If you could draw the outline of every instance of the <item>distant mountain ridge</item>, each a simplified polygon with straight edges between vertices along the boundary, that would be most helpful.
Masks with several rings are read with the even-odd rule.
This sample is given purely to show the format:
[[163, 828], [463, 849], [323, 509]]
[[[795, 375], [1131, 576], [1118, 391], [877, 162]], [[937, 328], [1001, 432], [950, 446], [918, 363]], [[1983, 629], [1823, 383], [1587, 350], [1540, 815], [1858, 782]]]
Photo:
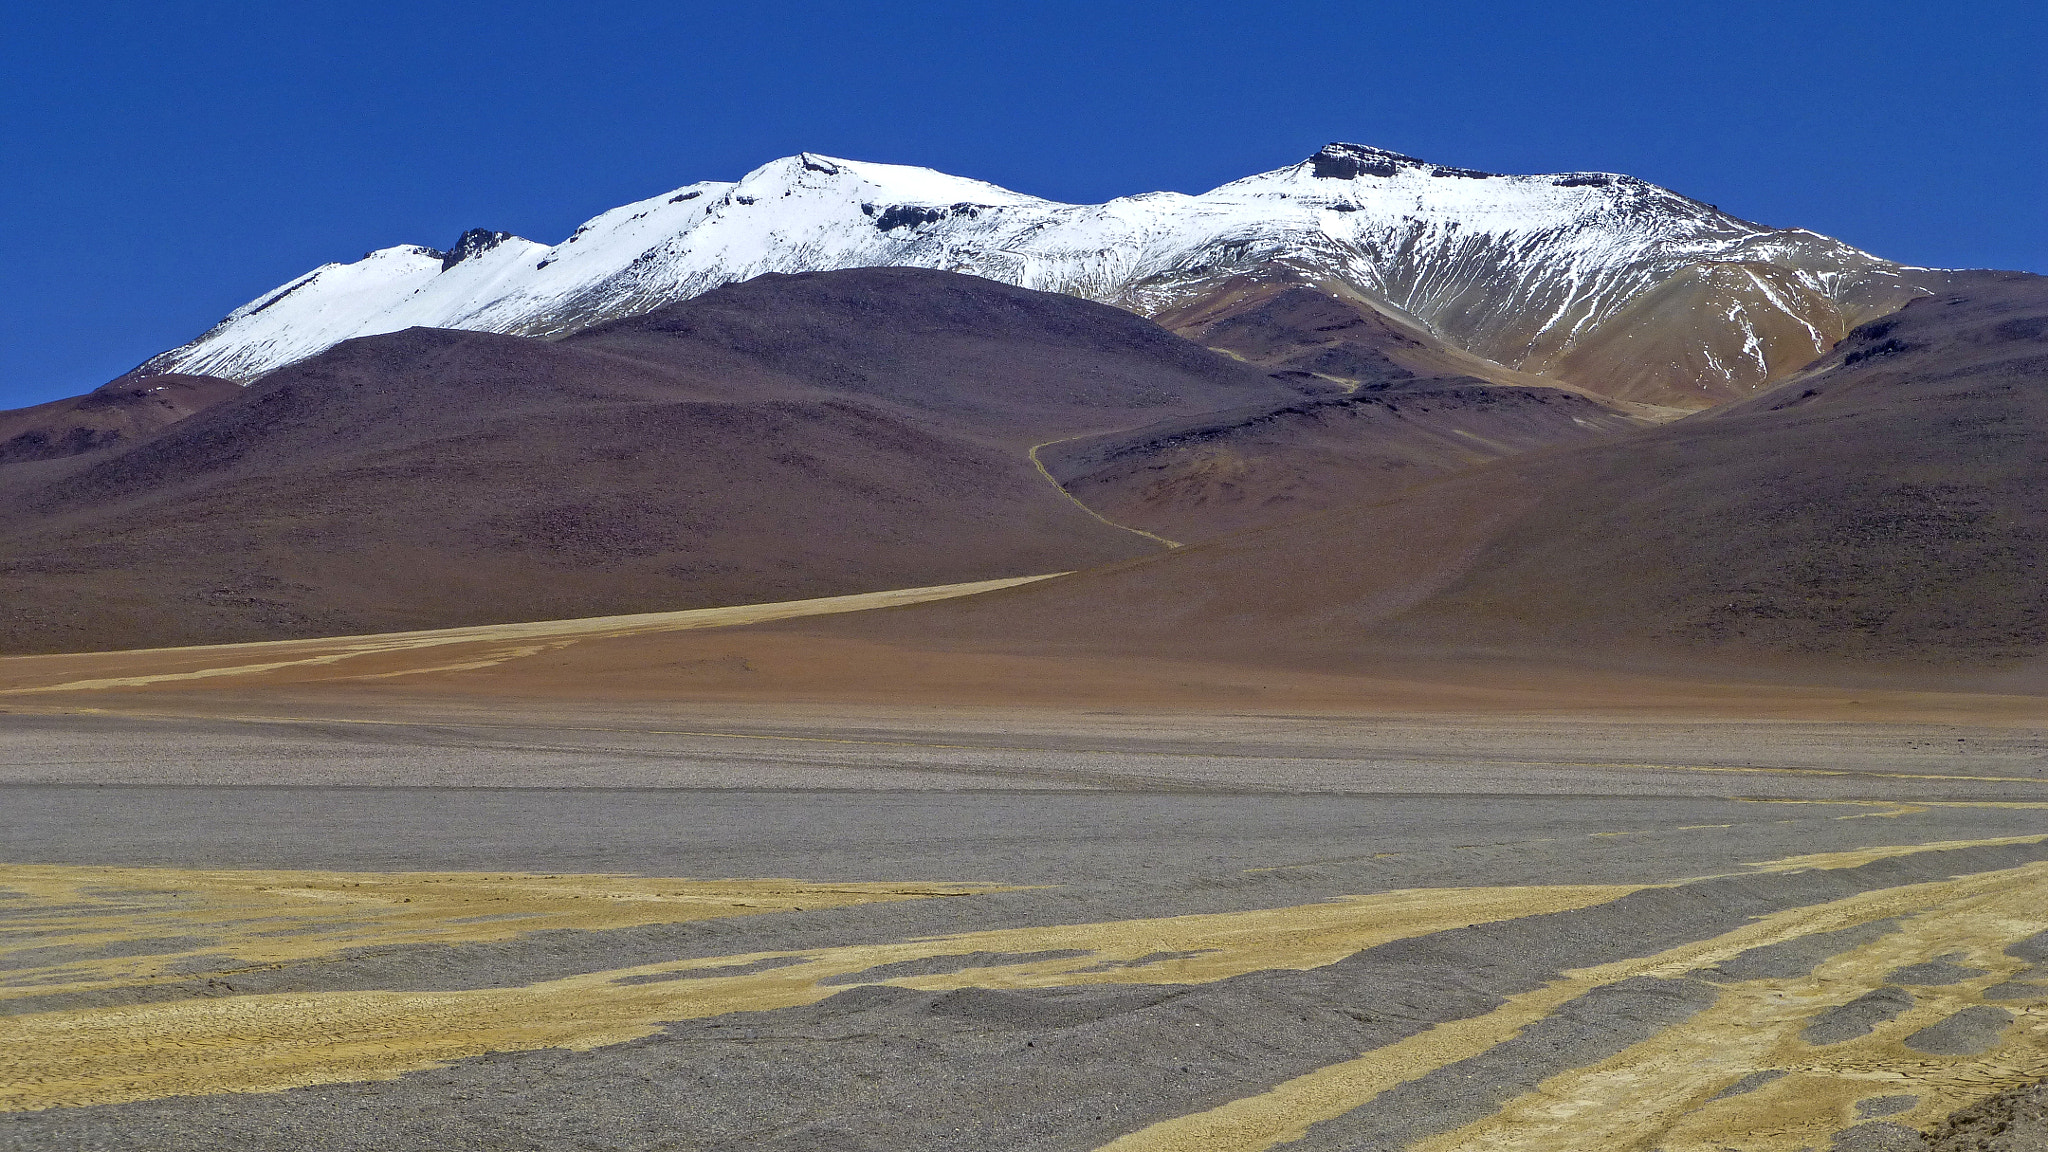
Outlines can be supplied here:
[[1740, 398], [1825, 354], [1847, 331], [1945, 285], [1946, 273], [1895, 264], [1808, 230], [1765, 228], [1637, 178], [1600, 172], [1517, 176], [1446, 166], [1362, 145], [1335, 143], [1295, 165], [1237, 180], [1198, 196], [1156, 191], [1087, 206], [1057, 203], [934, 170], [801, 154], [767, 163], [737, 181], [695, 183], [597, 215], [556, 246], [477, 228], [448, 250], [401, 245], [316, 269], [246, 304], [196, 340], [151, 359], [144, 369], [249, 380], [350, 338], [421, 326], [552, 337], [633, 315], [761, 274], [897, 266], [964, 272], [1018, 286], [1073, 295], [1156, 317], [1263, 277], [1351, 296], [1466, 353], [1618, 399], [1693, 409]]

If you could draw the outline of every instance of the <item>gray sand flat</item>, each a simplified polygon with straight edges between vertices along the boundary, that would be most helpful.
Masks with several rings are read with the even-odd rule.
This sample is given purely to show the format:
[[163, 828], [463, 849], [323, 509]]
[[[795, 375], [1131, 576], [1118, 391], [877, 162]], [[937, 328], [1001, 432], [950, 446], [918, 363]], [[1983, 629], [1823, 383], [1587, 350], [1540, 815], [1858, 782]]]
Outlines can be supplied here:
[[1880, 1025], [1895, 1019], [1914, 1005], [1912, 993], [1897, 988], [1885, 987], [1870, 991], [1845, 1004], [1834, 1007], [1817, 1014], [1801, 1034], [1801, 1038], [1811, 1044], [1824, 1045], [1838, 1043], [1867, 1035]]
[[1892, 1115], [1909, 1110], [1917, 1104], [1920, 1098], [1916, 1095], [1904, 1094], [1893, 1094], [1862, 1099], [1856, 1103], [1856, 1114], [1858, 1119], [1865, 1120]]
[[1924, 1152], [1928, 1144], [1922, 1134], [1908, 1127], [1884, 1121], [1871, 1121], [1852, 1126], [1837, 1134], [1828, 1152]]
[[1943, 986], [1955, 984], [1986, 974], [1988, 970], [1964, 966], [1955, 962], [1956, 957], [1951, 956], [1894, 969], [1885, 976], [1887, 983], [1924, 986]]
[[2048, 962], [2048, 932], [2044, 932], [2015, 943], [2005, 949], [2006, 953], [2015, 957], [2038, 963]]
[[1957, 1056], [1978, 1054], [1991, 1048], [2015, 1018], [2010, 1010], [1990, 1005], [1976, 1005], [1960, 1011], [1935, 1024], [1907, 1036], [1903, 1042], [1908, 1047], [1928, 1054]]
[[[2040, 830], [2033, 810], [1936, 808], [1884, 821], [1838, 819], [1863, 809], [1688, 799], [1443, 796], [1247, 797], [1118, 793], [763, 793], [662, 791], [14, 787], [0, 790], [0, 856], [35, 862], [302, 868], [610, 872], [682, 876], [791, 876], [827, 880], [979, 881], [1056, 886], [1032, 891], [584, 933], [539, 932], [516, 942], [358, 951], [321, 962], [76, 997], [7, 1002], [0, 1011], [31, 1011], [234, 992], [485, 987], [668, 960], [899, 940], [948, 932], [1284, 906], [1397, 888], [1496, 884], [1660, 882], [1739, 870], [1737, 862], [1869, 844], [1966, 839]], [[1938, 853], [1873, 866], [1936, 879]], [[1819, 960], [1861, 937], [1850, 935], [1779, 950]], [[1995, 850], [2015, 861], [2032, 857], [2033, 845]], [[1636, 908], [1659, 898], [1644, 892], [1622, 906]]]
[[1477, 1057], [1451, 1064], [1390, 1090], [1369, 1109], [1361, 1109], [1315, 1126], [1293, 1148], [1300, 1152], [1395, 1151], [1421, 1138], [1484, 1118], [1549, 1077], [1606, 1058], [1713, 1004], [1715, 990], [1699, 981], [1636, 978], [1594, 990], [1530, 1026], [1513, 1039]]
[[1078, 958], [1091, 954], [1084, 951], [1066, 949], [1019, 953], [1002, 953], [980, 952], [940, 955], [876, 966], [862, 971], [827, 978], [819, 982], [828, 986], [879, 982], [910, 976], [952, 974], [970, 969], [1034, 963], [1038, 961]]
[[1723, 981], [1744, 981], [1756, 979], [1787, 979], [1807, 975], [1822, 961], [1868, 943], [1897, 930], [1894, 920], [1880, 920], [1833, 932], [1814, 934], [1745, 951], [1711, 968], [1694, 974], [1704, 978]]
[[213, 938], [182, 936], [119, 941], [93, 946], [59, 946], [28, 948], [13, 952], [7, 958], [8, 967], [22, 969], [71, 964], [93, 959], [181, 952], [216, 944]]
[[[151, 1147], [197, 1132], [222, 1147], [262, 1147], [282, 1132], [312, 1149], [601, 1147], [798, 1148], [1044, 1149], [1083, 1152], [1150, 1120], [1206, 1108], [1418, 1033], [1436, 1022], [1482, 1014], [1564, 970], [1645, 954], [1737, 927], [1773, 910], [2048, 856], [2048, 846], [1950, 850], [1844, 869], [1714, 879], [1642, 891], [1607, 904], [1394, 941], [1311, 971], [1265, 971], [1192, 987], [1148, 985], [930, 993], [880, 986], [856, 987], [812, 1006], [680, 1022], [647, 1039], [576, 1054], [552, 1050], [495, 1054], [389, 1080], [245, 1096], [178, 1099], [0, 1117], [0, 1138], [23, 1148]], [[1496, 1049], [1437, 1071], [1362, 1109], [1316, 1127], [1303, 1149], [1389, 1148], [1478, 1117], [1547, 1077], [1613, 1053], [1711, 1004], [1718, 990], [1703, 979], [1634, 979], [1595, 989]], [[675, 1144], [677, 1115], [688, 1113], [689, 1140]], [[808, 921], [812, 914], [750, 919]]]
[[806, 962], [806, 958], [801, 956], [771, 957], [747, 963], [715, 966], [677, 971], [641, 974], [616, 978], [610, 983], [626, 986], [686, 980], [703, 979], [755, 974]]
[[[2026, 799], [2048, 793], [2048, 738], [2036, 730], [1925, 724], [1853, 725], [1780, 722], [1557, 721], [1513, 718], [1387, 718], [970, 712], [919, 714], [879, 709], [680, 708], [528, 718], [495, 710], [418, 717], [390, 709], [298, 716], [271, 700], [244, 719], [0, 712], [0, 782], [575, 787], [955, 789], [964, 788], [1262, 792], [1449, 792], [1817, 798]], [[189, 708], [191, 702], [167, 698], [165, 709]]]
[[2048, 1002], [2048, 985], [2028, 982], [2013, 982], [2009, 981], [1994, 985], [1984, 990], [1982, 997], [1987, 1000], [2022, 1001], [2033, 1003]]

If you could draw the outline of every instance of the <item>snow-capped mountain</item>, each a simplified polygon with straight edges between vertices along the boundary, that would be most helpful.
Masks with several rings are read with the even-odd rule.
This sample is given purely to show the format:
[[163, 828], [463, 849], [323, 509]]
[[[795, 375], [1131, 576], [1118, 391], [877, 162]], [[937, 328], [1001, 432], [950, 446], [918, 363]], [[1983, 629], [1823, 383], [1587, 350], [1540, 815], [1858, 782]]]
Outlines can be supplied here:
[[154, 358], [145, 368], [250, 379], [346, 339], [419, 325], [543, 336], [563, 334], [759, 275], [870, 266], [916, 266], [956, 271], [1156, 314], [1244, 273], [1286, 275], [1359, 297], [1460, 347], [1515, 369], [1554, 376], [1623, 398], [1696, 406], [1735, 396], [1813, 359], [1861, 321], [1896, 309], [1935, 275], [1893, 264], [1813, 232], [1764, 228], [1633, 177], [1595, 173], [1511, 176], [1444, 166], [1361, 145], [1332, 144], [1302, 163], [1235, 181], [1199, 196], [1157, 191], [1094, 205], [1064, 205], [932, 170], [800, 155], [767, 163], [736, 182], [700, 182], [601, 214], [554, 246], [478, 229], [447, 252], [412, 245], [382, 249], [354, 263], [325, 265], [243, 306], [197, 340]]

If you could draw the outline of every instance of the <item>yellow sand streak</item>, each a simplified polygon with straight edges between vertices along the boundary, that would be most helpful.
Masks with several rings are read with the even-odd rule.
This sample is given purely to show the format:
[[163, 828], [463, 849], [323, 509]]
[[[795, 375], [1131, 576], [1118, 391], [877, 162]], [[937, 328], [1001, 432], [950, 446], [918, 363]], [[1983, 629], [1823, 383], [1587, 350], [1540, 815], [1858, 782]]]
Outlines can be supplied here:
[[1751, 863], [1745, 867], [1764, 872], [1791, 872], [1821, 869], [1851, 868], [1881, 860], [1927, 852], [1976, 847], [2039, 843], [2048, 839], [2048, 833], [1986, 839], [1931, 842], [1922, 844], [1875, 846], [1861, 849], [1800, 855], [1765, 862]]
[[[1473, 925], [1592, 906], [1641, 890], [1641, 884], [1448, 889], [1410, 889], [1287, 908], [1039, 928], [987, 931], [946, 938], [936, 954], [926, 944], [896, 945], [914, 956], [981, 950], [1007, 953], [1077, 949], [1093, 953], [1086, 959], [1038, 962], [950, 975], [901, 978], [889, 983], [925, 989], [968, 987], [1036, 987], [1129, 982], [1191, 984], [1209, 982], [1253, 971], [1316, 968], [1382, 943]], [[1087, 971], [1105, 962], [1125, 962], [1164, 952], [1194, 952], [1198, 955], [1152, 962], [1142, 967]]]
[[[195, 870], [77, 866], [0, 865], [0, 894], [6, 894], [8, 935], [0, 938], [0, 1000], [179, 979], [178, 961], [197, 956], [233, 956], [229, 971], [332, 956], [347, 949], [407, 944], [499, 941], [543, 929], [593, 930], [1006, 890], [986, 884], [815, 883], [793, 880], [690, 880], [628, 876], [461, 873], [348, 873], [275, 870]], [[146, 954], [32, 963], [37, 954], [54, 947], [83, 956], [121, 942], [181, 939], [200, 941]]]
[[[445, 992], [365, 992], [261, 995], [37, 1014], [0, 1019], [0, 1111], [210, 1093], [270, 1091], [298, 1085], [379, 1079], [486, 1052], [553, 1047], [586, 1049], [647, 1035], [665, 1021], [810, 1004], [844, 988], [820, 981], [910, 960], [975, 952], [1014, 953], [1071, 949], [1087, 955], [887, 981], [919, 988], [1002, 987], [1133, 982], [1201, 983], [1261, 969], [1310, 967], [1392, 940], [1484, 922], [1589, 906], [1635, 891], [1634, 885], [1401, 891], [1282, 909], [972, 933], [882, 945], [826, 948], [790, 954], [803, 962], [752, 974], [621, 984], [622, 979], [729, 966], [766, 958], [759, 954], [656, 964], [582, 975], [522, 987]], [[1103, 967], [1163, 952], [1198, 954], [1140, 966]]]
[[[2033, 864], [2013, 869], [1862, 894], [1837, 901], [1774, 913], [1727, 933], [1650, 956], [1571, 971], [1542, 988], [1510, 998], [1504, 1006], [1483, 1016], [1441, 1024], [1413, 1037], [1283, 1083], [1261, 1094], [1149, 1126], [1104, 1145], [1100, 1152], [1258, 1152], [1300, 1139], [1314, 1125], [1366, 1105], [1383, 1092], [1447, 1065], [1480, 1054], [1520, 1033], [1521, 1029], [1598, 986], [1637, 976], [1673, 977], [1724, 961], [1747, 949], [1890, 917], [1927, 911], [1957, 901], [2019, 890], [2034, 902], [2035, 918], [2009, 922], [2013, 939], [2048, 926], [2048, 902], [2041, 899], [2041, 885], [2048, 880], [2048, 864]], [[1635, 1142], [1604, 1143], [1596, 1139], [1558, 1147], [1638, 1147]], [[1507, 1147], [1479, 1142], [1471, 1147]]]
[[[2023, 1016], [1992, 1050], [1980, 1056], [1933, 1056], [1906, 1048], [1901, 1039], [1981, 1000], [1981, 992], [2025, 966], [2002, 948], [2048, 925], [2048, 904], [2040, 887], [2043, 865], [2033, 865], [2023, 881], [1961, 883], [1961, 896], [1906, 921], [1900, 931], [1824, 962], [1805, 978], [1743, 981], [1728, 988], [1713, 1007], [1605, 1061], [1552, 1078], [1488, 1119], [1416, 1145], [1416, 1152], [1474, 1152], [1509, 1149], [1544, 1152], [1654, 1145], [1669, 1152], [1714, 1152], [1735, 1145], [1749, 1152], [1783, 1152], [1827, 1146], [1836, 1132], [1857, 1122], [1856, 1102], [1875, 1096], [1917, 1096], [1918, 1102], [1886, 1119], [1922, 1129], [1964, 1104], [2006, 1087], [2048, 1077], [2048, 1015], [2015, 1002], [1996, 1003]], [[1958, 953], [1962, 962], [1988, 974], [1953, 985], [1913, 989], [1914, 1008], [1865, 1037], [1823, 1046], [1805, 1044], [1798, 1035], [1815, 1014], [1879, 984], [1893, 969]], [[1712, 1097], [1754, 1070], [1783, 1069], [1789, 1074], [1755, 1091], [1715, 1101]]]
[[486, 650], [455, 664], [374, 674], [377, 678], [433, 671], [479, 668], [586, 640], [675, 631], [738, 626], [786, 619], [878, 609], [977, 594], [1050, 578], [1051, 574], [751, 605], [328, 638], [137, 650], [121, 655], [145, 655], [177, 665], [162, 672], [0, 689], [3, 696], [144, 686], [157, 683], [259, 674], [283, 669], [331, 666], [352, 659], [455, 645], [486, 645]]
[[[1974, 800], [1916, 800], [1911, 802], [1875, 800], [1823, 800], [1768, 798], [1739, 798], [1739, 802], [1749, 804], [1802, 805], [1838, 806], [1844, 805], [1898, 809], [1878, 814], [1886, 816], [1906, 815], [1932, 808], [1971, 808], [2017, 810], [2048, 810], [2048, 801]], [[1950, 777], [1954, 779], [1992, 779], [1987, 777]], [[1844, 819], [1855, 817], [1838, 817]]]

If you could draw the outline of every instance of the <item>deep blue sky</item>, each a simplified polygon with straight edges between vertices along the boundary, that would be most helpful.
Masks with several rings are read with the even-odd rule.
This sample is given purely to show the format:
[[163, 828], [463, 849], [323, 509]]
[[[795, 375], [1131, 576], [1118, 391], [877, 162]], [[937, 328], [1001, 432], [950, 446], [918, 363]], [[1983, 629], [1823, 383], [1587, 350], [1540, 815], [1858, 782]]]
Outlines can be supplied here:
[[1073, 202], [1167, 187], [1190, 192], [1299, 159], [1333, 138], [1376, 144], [1447, 163], [1511, 172], [1592, 169], [1634, 173], [1763, 223], [1811, 227], [1908, 263], [2048, 269], [2048, 7], [2035, 0], [1849, 3], [1554, 0], [1539, 2], [1008, 3], [619, 2], [93, 2], [12, 5], [0, 31], [0, 408], [83, 391], [198, 333], [243, 301], [318, 264], [404, 241], [444, 246], [466, 227], [488, 225], [554, 243], [595, 212], [699, 178], [728, 178], [795, 150], [930, 166]]

